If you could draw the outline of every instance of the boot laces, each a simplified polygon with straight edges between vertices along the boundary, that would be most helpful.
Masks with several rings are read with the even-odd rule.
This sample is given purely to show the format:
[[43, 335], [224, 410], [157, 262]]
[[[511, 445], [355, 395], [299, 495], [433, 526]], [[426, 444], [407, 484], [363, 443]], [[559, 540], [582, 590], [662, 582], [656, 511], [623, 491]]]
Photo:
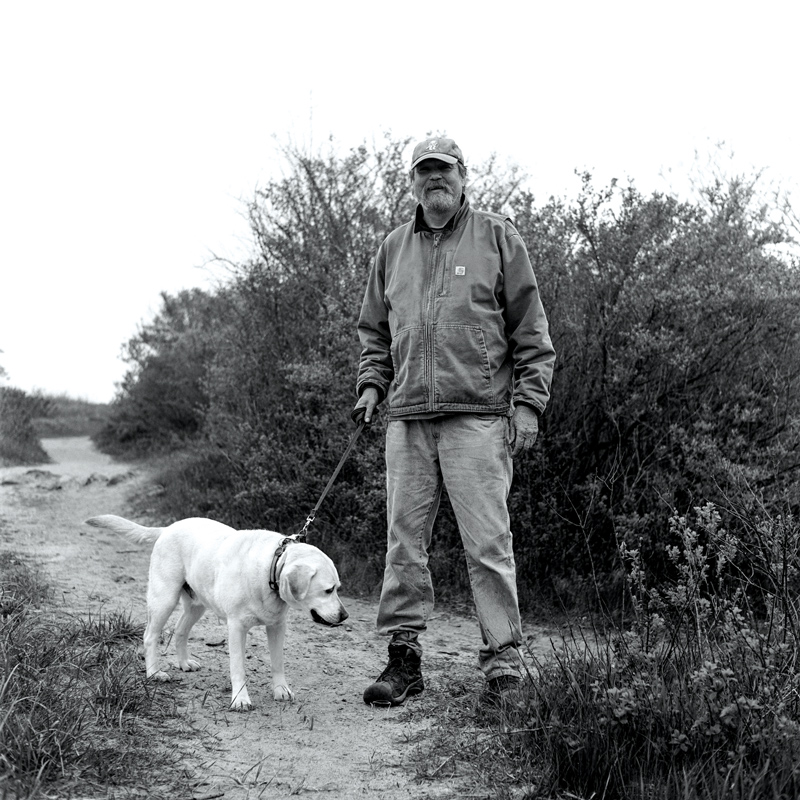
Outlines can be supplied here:
[[395, 686], [404, 686], [415, 680], [419, 677], [418, 670], [404, 655], [396, 655], [392, 654], [386, 667], [379, 677], [377, 682], [387, 682]]

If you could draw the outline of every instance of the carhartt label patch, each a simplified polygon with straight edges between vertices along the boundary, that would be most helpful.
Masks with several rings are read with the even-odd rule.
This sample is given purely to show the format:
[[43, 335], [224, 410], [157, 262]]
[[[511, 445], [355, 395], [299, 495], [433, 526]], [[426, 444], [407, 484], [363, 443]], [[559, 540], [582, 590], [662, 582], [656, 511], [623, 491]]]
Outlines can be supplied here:
[[455, 266], [455, 275], [458, 276], [464, 276], [466, 272], [466, 267], [464, 266]]

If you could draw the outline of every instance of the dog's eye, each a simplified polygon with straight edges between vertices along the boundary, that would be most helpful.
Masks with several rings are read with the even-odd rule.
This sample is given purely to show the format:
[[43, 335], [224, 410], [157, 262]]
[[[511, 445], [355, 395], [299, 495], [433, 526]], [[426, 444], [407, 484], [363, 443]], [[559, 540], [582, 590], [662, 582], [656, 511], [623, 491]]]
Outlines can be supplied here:
[[334, 588], [330, 588], [326, 590], [325, 589], [325, 593], [329, 595], [333, 593], [335, 590]]

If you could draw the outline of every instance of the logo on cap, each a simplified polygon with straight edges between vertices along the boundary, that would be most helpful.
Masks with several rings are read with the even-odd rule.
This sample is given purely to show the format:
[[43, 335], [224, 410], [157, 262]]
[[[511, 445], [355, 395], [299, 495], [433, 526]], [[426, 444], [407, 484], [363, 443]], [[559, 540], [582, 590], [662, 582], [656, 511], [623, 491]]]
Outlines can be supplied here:
[[460, 149], [452, 139], [437, 136], [433, 138], [423, 140], [418, 143], [414, 149], [412, 157], [411, 169], [414, 169], [420, 162], [430, 158], [437, 158], [449, 164], [459, 163], [463, 164], [463, 156]]

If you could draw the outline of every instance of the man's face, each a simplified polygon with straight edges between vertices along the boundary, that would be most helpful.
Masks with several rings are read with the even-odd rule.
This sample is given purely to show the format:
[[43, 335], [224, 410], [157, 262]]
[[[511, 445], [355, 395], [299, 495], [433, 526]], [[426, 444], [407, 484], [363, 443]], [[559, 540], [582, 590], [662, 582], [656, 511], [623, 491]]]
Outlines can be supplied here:
[[412, 179], [412, 191], [415, 198], [425, 209], [438, 213], [444, 213], [458, 209], [463, 189], [463, 182], [459, 173], [458, 164], [450, 164], [434, 158], [423, 161], [414, 168]]

